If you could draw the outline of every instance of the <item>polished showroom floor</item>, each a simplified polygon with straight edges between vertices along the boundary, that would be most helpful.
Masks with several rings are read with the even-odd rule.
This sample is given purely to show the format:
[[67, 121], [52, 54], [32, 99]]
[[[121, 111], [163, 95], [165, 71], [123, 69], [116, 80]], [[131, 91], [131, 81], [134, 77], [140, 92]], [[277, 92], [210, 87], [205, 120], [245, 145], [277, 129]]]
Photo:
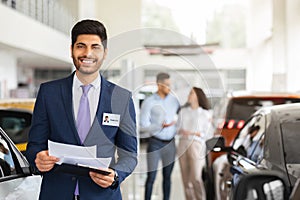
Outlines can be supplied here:
[[[146, 158], [144, 155], [146, 151], [146, 144], [141, 144], [140, 149], [139, 163], [133, 174], [122, 183], [122, 187], [123, 200], [144, 200], [144, 188], [146, 177]], [[180, 170], [179, 166], [179, 162], [175, 162], [175, 166], [172, 175], [172, 180], [171, 199], [176, 199], [180, 200], [184, 199], [184, 196], [182, 184]], [[152, 196], [152, 200], [163, 200], [162, 193], [162, 170], [159, 170], [156, 179], [153, 190]]]

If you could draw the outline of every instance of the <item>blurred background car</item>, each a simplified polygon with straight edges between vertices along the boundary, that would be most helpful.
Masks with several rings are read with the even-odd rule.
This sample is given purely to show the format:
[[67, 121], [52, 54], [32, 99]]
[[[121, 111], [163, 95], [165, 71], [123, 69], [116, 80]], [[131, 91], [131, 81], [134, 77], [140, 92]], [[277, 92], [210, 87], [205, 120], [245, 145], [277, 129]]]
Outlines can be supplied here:
[[29, 200], [38, 199], [39, 192], [40, 188], [41, 180], [42, 179], [40, 175], [33, 175], [30, 167], [28, 162], [22, 153], [16, 147], [13, 142], [3, 130], [4, 129], [0, 128], [0, 174], [0, 199], [16, 199]]
[[[256, 92], [237, 91], [228, 93], [225, 97], [220, 100], [220, 103], [215, 106], [213, 116], [214, 135], [221, 135], [225, 142], [226, 146], [231, 146], [234, 139], [240, 130], [244, 125], [246, 120], [256, 111], [263, 107], [269, 107], [274, 105], [296, 103], [300, 102], [300, 95], [292, 93], [280, 93], [260, 92]], [[228, 191], [227, 190], [226, 182], [232, 178], [230, 171], [229, 173], [230, 166], [227, 160], [227, 155], [223, 152], [209, 152], [207, 156], [207, 166], [204, 177], [207, 192], [207, 196], [211, 199], [226, 199]]]
[[[230, 145], [233, 141], [239, 131], [243, 126], [246, 120], [256, 111], [262, 107], [284, 104], [293, 103], [300, 103], [300, 94], [284, 93], [257, 92], [236, 91], [228, 93], [225, 97], [221, 99], [219, 103], [214, 110], [214, 122], [216, 129], [215, 135], [222, 135], [225, 139], [226, 145]], [[217, 153], [212, 156], [212, 161], [217, 157]]]
[[34, 107], [35, 99], [0, 99], [0, 125], [7, 134], [16, 145], [18, 149], [22, 152], [25, 152], [27, 143], [29, 128], [30, 130], [33, 109]]
[[240, 180], [245, 175], [250, 174], [254, 171], [268, 170], [273, 170], [283, 174], [283, 179], [287, 184], [288, 190], [290, 193], [300, 176], [300, 148], [299, 144], [300, 136], [299, 132], [300, 128], [300, 106], [299, 102], [294, 104], [284, 105], [280, 105], [262, 108], [253, 114], [242, 129], [240, 131], [234, 141], [232, 146], [227, 146], [221, 136], [219, 142], [215, 144], [217, 137], [207, 141], [208, 148], [217, 151], [221, 151], [228, 152], [228, 158], [231, 168], [232, 177], [231, 184], [227, 183], [233, 188], [227, 188], [227, 198]]

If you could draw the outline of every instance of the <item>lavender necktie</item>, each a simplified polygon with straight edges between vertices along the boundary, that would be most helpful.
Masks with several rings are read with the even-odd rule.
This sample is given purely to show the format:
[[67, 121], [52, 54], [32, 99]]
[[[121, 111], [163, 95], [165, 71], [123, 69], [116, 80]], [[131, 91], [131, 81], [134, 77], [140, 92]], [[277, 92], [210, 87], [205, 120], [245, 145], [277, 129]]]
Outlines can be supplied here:
[[[89, 106], [88, 93], [92, 85], [88, 84], [90, 85], [82, 85], [81, 88], [82, 86], [83, 93], [81, 97], [78, 111], [77, 118], [77, 131], [81, 141], [81, 143], [83, 143], [89, 131], [91, 124], [90, 110]], [[78, 180], [76, 186], [75, 190], [74, 195], [79, 195], [79, 191]]]
[[80, 87], [82, 87], [83, 93], [80, 100], [80, 103], [78, 111], [77, 120], [77, 129], [81, 142], [82, 143], [83, 143], [89, 131], [91, 124], [90, 112], [88, 96], [89, 89], [90, 89], [92, 85], [84, 85]]

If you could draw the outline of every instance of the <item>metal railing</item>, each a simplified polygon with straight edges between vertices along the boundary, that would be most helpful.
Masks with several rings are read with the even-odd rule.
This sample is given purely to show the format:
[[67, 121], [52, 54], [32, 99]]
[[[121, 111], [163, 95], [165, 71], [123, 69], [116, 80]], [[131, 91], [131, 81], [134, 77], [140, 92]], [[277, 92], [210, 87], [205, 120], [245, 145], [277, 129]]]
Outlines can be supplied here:
[[58, 0], [1, 0], [1, 3], [36, 20], [53, 28], [59, 31], [69, 35], [70, 29], [75, 22], [76, 21], [76, 17], [72, 15], [71, 11], [60, 4]]

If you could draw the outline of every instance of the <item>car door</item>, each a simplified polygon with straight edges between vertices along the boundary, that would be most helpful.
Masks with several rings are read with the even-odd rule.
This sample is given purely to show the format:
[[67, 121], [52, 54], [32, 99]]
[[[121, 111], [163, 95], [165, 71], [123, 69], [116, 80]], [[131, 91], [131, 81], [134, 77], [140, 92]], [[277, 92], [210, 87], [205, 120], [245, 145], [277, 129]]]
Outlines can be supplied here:
[[285, 161], [286, 175], [290, 184], [292, 187], [294, 186], [296, 181], [300, 178], [300, 148], [299, 146], [300, 136], [299, 132], [300, 128], [300, 122], [299, 118], [295, 118], [295, 120], [289, 121], [284, 121], [281, 125], [281, 129], [282, 139], [284, 151]]
[[14, 199], [31, 200], [38, 199], [38, 196], [40, 188], [41, 180], [41, 175], [32, 175], [28, 162], [24, 156], [17, 148], [3, 130], [4, 129], [0, 128], [0, 161], [1, 159], [0, 166], [0, 199], [5, 199], [10, 200]]

